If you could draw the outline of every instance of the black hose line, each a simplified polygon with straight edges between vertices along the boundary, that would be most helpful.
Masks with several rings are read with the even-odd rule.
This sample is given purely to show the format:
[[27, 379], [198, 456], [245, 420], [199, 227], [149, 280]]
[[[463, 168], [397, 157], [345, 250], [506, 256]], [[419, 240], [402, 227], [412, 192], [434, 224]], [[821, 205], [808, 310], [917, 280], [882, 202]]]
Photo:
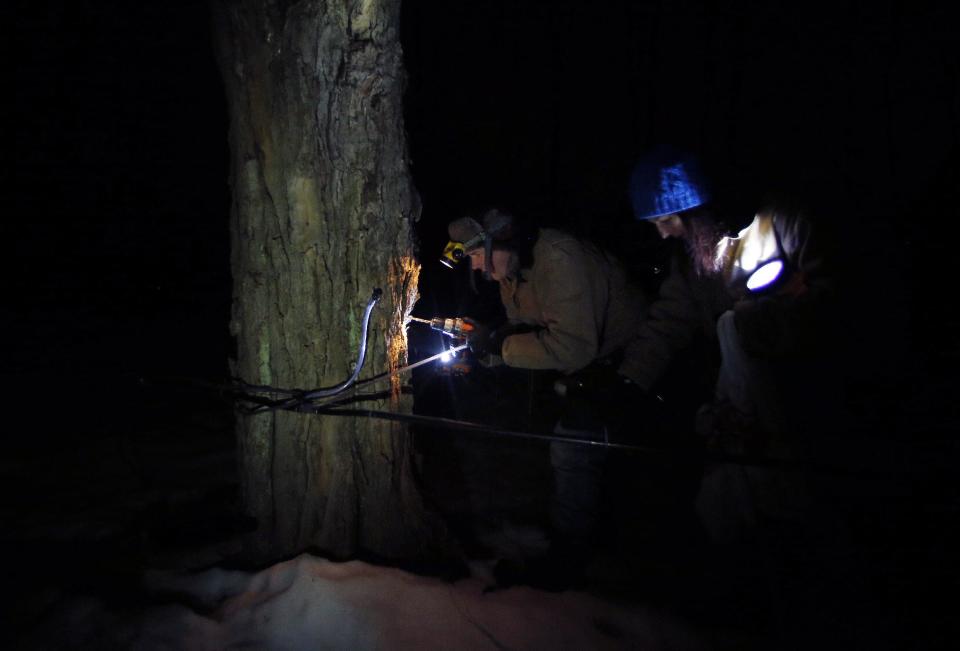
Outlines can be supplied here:
[[[356, 388], [390, 376], [398, 372], [384, 373], [356, 382], [365, 362], [369, 324], [373, 309], [382, 297], [382, 290], [375, 287], [364, 311], [358, 354], [352, 374], [347, 380], [333, 387], [303, 390], [251, 385], [236, 380], [232, 385], [208, 385], [230, 395], [236, 403], [253, 403], [254, 407], [237, 405], [242, 412], [250, 415], [279, 410], [325, 415], [374, 418], [471, 433], [598, 447], [653, 455], [685, 463], [726, 463], [745, 466], [794, 470], [823, 474], [865, 478], [878, 478], [907, 473], [896, 473], [868, 468], [855, 468], [822, 463], [809, 459], [789, 459], [749, 455], [733, 455], [713, 450], [694, 450], [640, 445], [558, 435], [505, 429], [474, 422], [424, 415], [343, 407], [351, 401], [340, 395], [352, 387]], [[437, 355], [399, 370], [409, 370], [432, 360]], [[353, 400], [370, 399], [375, 395], [353, 396]], [[282, 395], [281, 399], [272, 399], [260, 394]], [[327, 399], [318, 403], [314, 401], [322, 398]]]
[[661, 457], [677, 463], [696, 464], [731, 464], [741, 466], [801, 471], [815, 474], [867, 479], [875, 479], [907, 475], [911, 473], [867, 468], [855, 468], [820, 462], [809, 459], [791, 459], [753, 455], [735, 455], [712, 450], [694, 450], [622, 443], [500, 428], [474, 422], [431, 416], [365, 409], [350, 409], [339, 407], [305, 407], [302, 411], [322, 415], [373, 418], [478, 434], [598, 447]]
[[[576, 438], [495, 427], [482, 423], [432, 416], [346, 407], [362, 400], [384, 400], [390, 395], [386, 392], [342, 395], [319, 404], [299, 401], [272, 401], [265, 397], [236, 392], [237, 385], [222, 384], [195, 380], [188, 378], [167, 378], [169, 382], [179, 385], [187, 384], [205, 390], [216, 390], [223, 397], [230, 398], [242, 414], [255, 415], [278, 409], [320, 415], [374, 418], [423, 426], [428, 428], [454, 430], [468, 434], [497, 436], [549, 442], [556, 441], [585, 446], [600, 447], [658, 457], [667, 462], [686, 464], [725, 463], [749, 467], [775, 468], [862, 479], [880, 479], [898, 477], [926, 476], [931, 470], [926, 468], [909, 468], [905, 463], [896, 468], [880, 468], [863, 465], [856, 467], [835, 463], [824, 463], [811, 459], [789, 459], [751, 455], [733, 455], [714, 450], [665, 447]], [[954, 440], [939, 441], [949, 445], [944, 453], [955, 454]], [[253, 407], [241, 406], [242, 402], [255, 403]], [[290, 402], [289, 406], [279, 406], [283, 402]], [[355, 388], [359, 388], [364, 382], [356, 383]], [[865, 445], [872, 442], [864, 439]]]
[[[236, 396], [240, 399], [258, 403], [258, 406], [248, 410], [252, 413], [277, 409], [297, 410], [299, 406], [314, 399], [335, 396], [345, 391], [353, 385], [357, 380], [365, 362], [369, 325], [373, 309], [382, 297], [383, 293], [381, 288], [375, 288], [366, 306], [362, 319], [361, 334], [357, 359], [351, 376], [343, 382], [332, 387], [315, 389], [306, 391], [277, 388], [276, 387], [241, 384], [243, 391], [242, 395]], [[269, 401], [257, 396], [252, 396], [250, 392], [267, 392], [285, 395], [289, 397], [276, 401]]]
[[365, 309], [362, 321], [362, 328], [357, 359], [352, 375], [344, 382], [334, 387], [309, 391], [302, 396], [302, 400], [310, 400], [316, 398], [333, 396], [342, 392], [351, 386], [357, 379], [364, 365], [367, 343], [369, 324], [373, 309], [383, 295], [382, 289], [375, 288]]

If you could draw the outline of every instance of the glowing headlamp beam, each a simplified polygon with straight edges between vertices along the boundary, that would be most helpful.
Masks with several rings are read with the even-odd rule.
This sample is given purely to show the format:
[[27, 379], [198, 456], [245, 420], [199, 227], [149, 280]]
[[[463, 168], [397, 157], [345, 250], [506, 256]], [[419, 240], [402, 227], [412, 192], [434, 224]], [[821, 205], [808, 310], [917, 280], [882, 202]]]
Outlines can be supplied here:
[[746, 282], [746, 286], [749, 291], [755, 292], [764, 289], [779, 278], [784, 268], [784, 264], [782, 260], [777, 259], [768, 262], [762, 265], [753, 272], [748, 278]]

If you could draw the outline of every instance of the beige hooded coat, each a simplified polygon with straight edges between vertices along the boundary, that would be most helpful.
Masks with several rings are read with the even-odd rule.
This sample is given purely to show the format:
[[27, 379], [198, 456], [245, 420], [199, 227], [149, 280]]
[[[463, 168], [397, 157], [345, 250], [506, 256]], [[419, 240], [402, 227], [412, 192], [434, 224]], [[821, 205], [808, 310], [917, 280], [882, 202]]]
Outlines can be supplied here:
[[500, 281], [500, 293], [509, 321], [538, 327], [537, 331], [509, 336], [503, 341], [502, 358], [508, 366], [530, 369], [551, 369], [569, 373], [580, 370], [596, 360], [622, 350], [633, 337], [646, 308], [642, 292], [629, 282], [621, 265], [611, 256], [594, 246], [558, 230], [543, 228], [534, 244], [532, 267], [523, 269], [513, 276]]

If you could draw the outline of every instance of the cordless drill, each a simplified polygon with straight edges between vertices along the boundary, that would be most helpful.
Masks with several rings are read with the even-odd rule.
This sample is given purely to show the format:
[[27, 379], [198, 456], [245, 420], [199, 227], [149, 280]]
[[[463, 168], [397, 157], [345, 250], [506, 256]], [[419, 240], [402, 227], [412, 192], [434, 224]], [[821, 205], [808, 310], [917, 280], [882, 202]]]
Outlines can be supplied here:
[[455, 339], [465, 339], [470, 332], [474, 329], [474, 326], [460, 317], [452, 318], [435, 317], [431, 319], [423, 319], [415, 317], [410, 317], [410, 320], [428, 325], [434, 330], [436, 330]]

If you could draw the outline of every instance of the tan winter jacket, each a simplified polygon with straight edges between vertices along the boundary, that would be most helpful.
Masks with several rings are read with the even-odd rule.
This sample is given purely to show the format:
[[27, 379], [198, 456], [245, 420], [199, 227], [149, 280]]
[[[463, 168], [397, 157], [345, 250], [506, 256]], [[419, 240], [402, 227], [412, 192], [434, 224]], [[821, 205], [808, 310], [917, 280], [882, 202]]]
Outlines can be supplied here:
[[512, 335], [503, 340], [502, 358], [508, 366], [530, 369], [551, 369], [571, 373], [583, 368], [595, 360], [620, 350], [633, 338], [635, 329], [645, 310], [645, 302], [639, 289], [629, 283], [622, 268], [616, 260], [596, 247], [557, 230], [542, 228], [533, 249], [533, 268], [519, 270], [517, 276], [500, 281], [501, 298], [510, 322], [527, 324], [540, 328], [535, 332]]

